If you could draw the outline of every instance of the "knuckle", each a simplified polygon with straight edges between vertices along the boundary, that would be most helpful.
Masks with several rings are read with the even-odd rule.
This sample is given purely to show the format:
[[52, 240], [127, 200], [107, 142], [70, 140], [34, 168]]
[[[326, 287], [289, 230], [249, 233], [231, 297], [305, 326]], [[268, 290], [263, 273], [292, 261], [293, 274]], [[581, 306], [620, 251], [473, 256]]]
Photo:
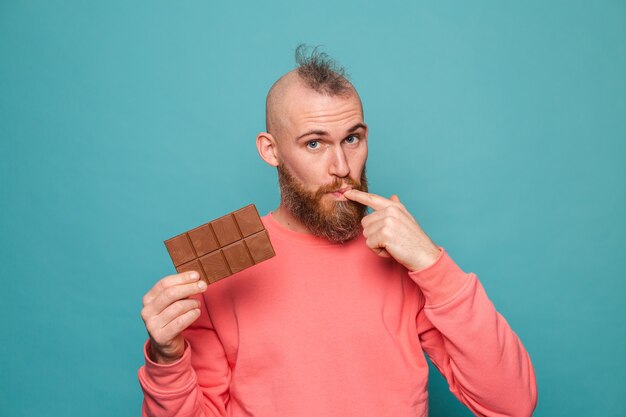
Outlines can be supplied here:
[[154, 317], [147, 317], [145, 322], [146, 326], [146, 327], [149, 331], [151, 333], [157, 332], [161, 327], [156, 322], [156, 318]]
[[181, 315], [174, 320], [174, 326], [177, 330], [177, 332], [187, 327], [187, 323], [188, 317], [187, 315]]
[[190, 306], [187, 304], [189, 303], [179, 302], [176, 307], [176, 313], [179, 317], [188, 311]]
[[163, 291], [163, 295], [168, 299], [172, 299], [176, 298], [178, 294], [176, 289], [172, 287], [168, 288]]
[[166, 334], [164, 330], [163, 329], [159, 329], [160, 330], [156, 331], [156, 335], [153, 338], [158, 345], [164, 345], [167, 343], [168, 339]]
[[173, 315], [178, 316], [184, 312], [184, 302], [179, 300], [172, 303], [169, 309]]
[[174, 276], [173, 280], [175, 283], [176, 284], [181, 284], [185, 282], [187, 277], [187, 276], [191, 274], [190, 270], [189, 272], [185, 272], [177, 274]]

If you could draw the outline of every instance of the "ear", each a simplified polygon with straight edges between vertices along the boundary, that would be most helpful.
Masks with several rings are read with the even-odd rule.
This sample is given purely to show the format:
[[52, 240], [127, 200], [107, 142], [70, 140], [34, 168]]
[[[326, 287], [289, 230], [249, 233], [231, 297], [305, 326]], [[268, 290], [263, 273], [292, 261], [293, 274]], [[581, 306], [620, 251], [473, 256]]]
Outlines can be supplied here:
[[257, 135], [256, 142], [257, 149], [261, 157], [264, 161], [270, 165], [275, 167], [279, 165], [279, 161], [278, 156], [276, 140], [270, 133], [262, 132]]

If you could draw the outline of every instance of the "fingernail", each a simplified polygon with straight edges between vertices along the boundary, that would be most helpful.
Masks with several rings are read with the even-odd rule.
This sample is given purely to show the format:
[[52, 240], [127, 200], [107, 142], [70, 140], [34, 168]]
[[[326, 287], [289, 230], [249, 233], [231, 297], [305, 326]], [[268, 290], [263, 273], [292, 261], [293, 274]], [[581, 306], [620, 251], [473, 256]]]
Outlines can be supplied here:
[[206, 289], [207, 285], [204, 281], [200, 281], [199, 283], [198, 281], [198, 287], [202, 290]]
[[192, 280], [195, 280], [199, 278], [199, 273], [195, 271], [192, 271], [190, 274], [189, 278]]

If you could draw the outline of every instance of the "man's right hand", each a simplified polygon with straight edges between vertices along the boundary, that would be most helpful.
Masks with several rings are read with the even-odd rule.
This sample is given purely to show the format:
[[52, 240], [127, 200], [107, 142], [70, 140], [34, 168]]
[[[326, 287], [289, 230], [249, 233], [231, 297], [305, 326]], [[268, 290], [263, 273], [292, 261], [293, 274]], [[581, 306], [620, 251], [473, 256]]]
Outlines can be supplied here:
[[143, 297], [143, 307], [141, 315], [150, 337], [150, 348], [148, 352], [150, 359], [158, 363], [169, 363], [180, 359], [184, 353], [185, 343], [182, 332], [200, 316], [200, 301], [189, 297], [203, 292], [207, 289], [207, 284], [199, 278], [198, 272], [191, 271], [165, 277], [156, 283]]

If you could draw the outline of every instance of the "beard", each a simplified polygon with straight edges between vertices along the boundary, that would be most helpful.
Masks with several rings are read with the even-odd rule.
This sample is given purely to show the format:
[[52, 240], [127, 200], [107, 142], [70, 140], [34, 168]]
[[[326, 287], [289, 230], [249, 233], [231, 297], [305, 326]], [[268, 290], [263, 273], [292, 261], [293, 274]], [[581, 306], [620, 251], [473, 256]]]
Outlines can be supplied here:
[[277, 167], [281, 196], [281, 202], [297, 220], [301, 222], [314, 235], [338, 243], [342, 243], [352, 239], [359, 235], [361, 231], [361, 221], [367, 212], [367, 207], [360, 203], [349, 200], [343, 201], [335, 201], [323, 198], [327, 193], [335, 191], [345, 186], [350, 186], [354, 189], [367, 192], [368, 191], [366, 174], [364, 166], [359, 183], [350, 177], [342, 178], [336, 178], [333, 183], [321, 186], [315, 191], [308, 191], [300, 181], [296, 179], [293, 174], [282, 164]]

